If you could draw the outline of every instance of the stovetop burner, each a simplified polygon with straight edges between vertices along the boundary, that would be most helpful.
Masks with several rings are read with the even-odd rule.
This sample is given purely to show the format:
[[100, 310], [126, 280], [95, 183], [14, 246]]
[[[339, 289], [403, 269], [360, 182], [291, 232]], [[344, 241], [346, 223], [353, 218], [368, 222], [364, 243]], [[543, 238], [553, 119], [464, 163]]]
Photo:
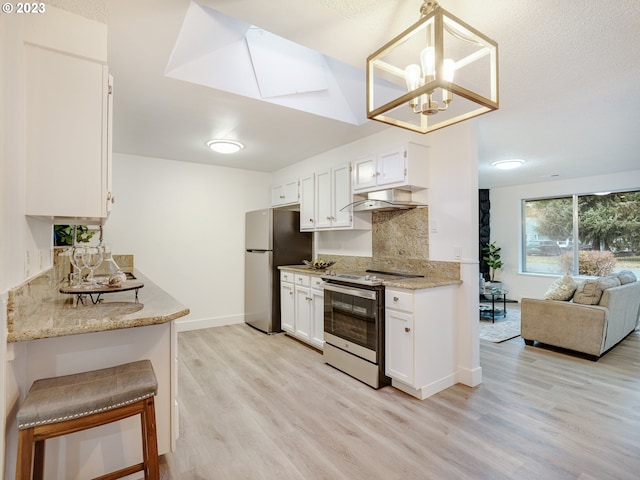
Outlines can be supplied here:
[[376, 270], [367, 270], [364, 272], [347, 272], [339, 273], [330, 270], [320, 277], [329, 281], [340, 281], [362, 285], [373, 286], [377, 286], [382, 285], [385, 279], [384, 276], [388, 276], [404, 278], [421, 278], [425, 275], [396, 272], [391, 272]]

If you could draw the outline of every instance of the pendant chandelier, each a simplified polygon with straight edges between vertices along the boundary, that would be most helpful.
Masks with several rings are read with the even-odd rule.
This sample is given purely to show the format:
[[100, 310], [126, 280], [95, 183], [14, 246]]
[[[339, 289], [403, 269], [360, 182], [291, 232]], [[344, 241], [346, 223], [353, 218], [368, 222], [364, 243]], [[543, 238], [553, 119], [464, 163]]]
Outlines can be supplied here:
[[440, 7], [437, 2], [426, 0], [420, 8], [421, 19], [367, 58], [367, 118], [422, 133], [427, 133], [483, 114], [498, 109], [498, 48], [497, 43]]

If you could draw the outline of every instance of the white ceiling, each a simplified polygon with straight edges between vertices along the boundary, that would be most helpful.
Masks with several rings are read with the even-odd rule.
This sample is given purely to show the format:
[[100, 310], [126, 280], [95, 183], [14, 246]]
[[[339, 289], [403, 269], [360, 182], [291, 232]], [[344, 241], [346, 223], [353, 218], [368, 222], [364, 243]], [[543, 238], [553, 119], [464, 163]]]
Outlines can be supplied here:
[[[500, 109], [480, 117], [479, 183], [482, 188], [603, 174], [640, 169], [640, 3], [636, 0], [539, 0], [531, 3], [524, 0], [440, 0], [440, 5], [498, 42], [500, 69]], [[165, 73], [191, 0], [108, 0], [109, 69], [115, 78], [113, 145], [116, 152], [270, 172], [309, 157], [391, 127], [371, 121], [358, 126], [168, 77]], [[422, 0], [197, 0], [202, 5], [254, 25], [356, 67], [363, 68], [367, 56], [418, 19]], [[213, 137], [228, 137], [242, 141], [247, 148], [232, 156], [211, 153], [204, 144]], [[522, 169], [500, 172], [490, 166], [491, 162], [515, 157], [527, 160]]]

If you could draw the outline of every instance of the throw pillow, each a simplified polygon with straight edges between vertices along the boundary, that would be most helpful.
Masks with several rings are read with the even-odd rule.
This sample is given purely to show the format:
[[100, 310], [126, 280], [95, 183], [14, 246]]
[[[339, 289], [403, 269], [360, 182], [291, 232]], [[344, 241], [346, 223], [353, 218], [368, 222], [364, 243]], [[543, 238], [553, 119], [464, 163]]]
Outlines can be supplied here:
[[616, 272], [607, 276], [613, 278], [617, 278], [620, 282], [621, 285], [623, 285], [637, 281], [637, 277], [632, 271], [628, 270], [621, 270], [623, 271]]
[[566, 274], [565, 276], [553, 282], [545, 294], [543, 299], [566, 301], [570, 300], [577, 288], [577, 284], [570, 275]]
[[604, 289], [619, 286], [620, 282], [617, 278], [605, 277], [601, 277], [591, 280], [587, 280], [580, 285], [578, 287], [573, 297], [573, 302], [575, 303], [589, 305], [597, 305], [600, 301]]

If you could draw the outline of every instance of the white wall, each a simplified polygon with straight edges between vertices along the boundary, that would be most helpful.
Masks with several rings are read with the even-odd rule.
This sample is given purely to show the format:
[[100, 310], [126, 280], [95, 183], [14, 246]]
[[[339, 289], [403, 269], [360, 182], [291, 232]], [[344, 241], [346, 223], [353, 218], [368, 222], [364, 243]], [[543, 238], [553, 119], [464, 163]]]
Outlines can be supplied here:
[[114, 253], [134, 254], [135, 267], [191, 310], [189, 315], [176, 321], [178, 328], [183, 329], [242, 322], [244, 310], [244, 212], [267, 207], [269, 199], [270, 175], [266, 173], [115, 153], [113, 163], [113, 188], [116, 202], [105, 226], [105, 241], [112, 244]]
[[620, 173], [590, 177], [553, 181], [508, 187], [495, 188], [490, 190], [491, 210], [491, 240], [502, 246], [502, 256], [505, 266], [498, 274], [498, 278], [503, 281], [505, 287], [509, 292], [508, 298], [519, 301], [523, 297], [542, 298], [549, 286], [558, 276], [539, 274], [521, 273], [522, 222], [521, 203], [522, 199], [529, 199], [605, 191], [640, 190], [640, 170]]

